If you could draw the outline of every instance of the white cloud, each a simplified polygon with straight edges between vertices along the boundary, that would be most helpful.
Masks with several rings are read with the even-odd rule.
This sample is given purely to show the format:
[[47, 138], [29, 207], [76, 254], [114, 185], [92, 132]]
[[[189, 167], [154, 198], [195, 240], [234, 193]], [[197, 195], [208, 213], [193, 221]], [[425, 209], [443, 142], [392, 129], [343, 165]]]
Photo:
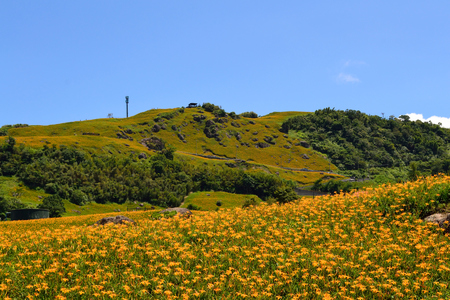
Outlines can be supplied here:
[[432, 116], [428, 118], [424, 118], [422, 114], [410, 113], [412, 114], [405, 114], [408, 115], [410, 117], [411, 121], [414, 121], [419, 120], [423, 122], [426, 122], [431, 121], [431, 123], [436, 124], [441, 123], [442, 125], [442, 127], [449, 128], [450, 128], [450, 118], [436, 116]]
[[339, 75], [337, 77], [337, 81], [343, 83], [358, 83], [361, 81], [358, 78], [353, 76], [349, 74], [343, 73], [339, 73]]

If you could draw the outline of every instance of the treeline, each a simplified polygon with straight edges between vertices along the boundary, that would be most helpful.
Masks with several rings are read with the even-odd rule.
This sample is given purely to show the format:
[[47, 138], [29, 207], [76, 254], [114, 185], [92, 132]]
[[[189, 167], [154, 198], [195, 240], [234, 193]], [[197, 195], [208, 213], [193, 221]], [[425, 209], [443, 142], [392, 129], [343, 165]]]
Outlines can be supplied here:
[[344, 111], [327, 108], [316, 111], [312, 114], [292, 117], [284, 122], [281, 130], [286, 133], [290, 130], [299, 131], [301, 136], [312, 144], [313, 149], [326, 154], [337, 167], [342, 170], [362, 170], [375, 167], [384, 167], [388, 168], [409, 166], [413, 162], [423, 174], [433, 174], [441, 172], [448, 172], [450, 168], [449, 144], [450, 140], [450, 130], [428, 122], [412, 121], [405, 115], [396, 118], [392, 116], [387, 119], [376, 116], [371, 116], [355, 110], [348, 110]]
[[16, 176], [29, 187], [42, 189], [51, 194], [55, 195], [79, 205], [92, 201], [99, 203], [113, 202], [122, 203], [129, 201], [147, 202], [153, 205], [168, 207], [179, 206], [185, 196], [191, 192], [198, 191], [223, 191], [233, 193], [254, 194], [263, 199], [274, 198], [280, 202], [287, 202], [297, 198], [294, 191], [295, 183], [281, 179], [279, 177], [264, 173], [247, 173], [242, 170], [225, 167], [223, 169], [204, 165], [197, 166], [173, 159], [174, 148], [168, 147], [148, 159], [139, 160], [137, 156], [133, 154], [128, 157], [102, 156], [90, 155], [76, 149], [62, 146], [58, 147], [54, 146], [37, 149], [22, 146], [16, 146], [14, 138], [8, 137], [6, 141], [0, 148], [0, 175], [9, 176]]

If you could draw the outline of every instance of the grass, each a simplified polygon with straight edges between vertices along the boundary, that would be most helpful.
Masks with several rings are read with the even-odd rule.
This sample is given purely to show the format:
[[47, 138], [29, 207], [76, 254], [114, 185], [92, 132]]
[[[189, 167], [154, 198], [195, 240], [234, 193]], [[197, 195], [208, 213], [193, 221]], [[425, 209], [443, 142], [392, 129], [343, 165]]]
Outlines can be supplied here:
[[29, 188], [19, 181], [16, 177], [12, 177], [0, 176], [0, 194], [6, 196], [20, 200], [23, 203], [29, 206], [36, 207], [42, 201], [41, 199], [50, 195], [41, 190], [34, 190]]
[[[47, 145], [64, 145], [83, 150], [90, 153], [113, 155], [124, 155], [137, 154], [143, 152], [150, 156], [155, 153], [139, 143], [141, 139], [153, 136], [161, 138], [178, 150], [177, 157], [193, 154], [212, 155], [233, 159], [240, 159], [248, 162], [270, 167], [307, 168], [311, 170], [328, 170], [330, 166], [325, 158], [311, 149], [298, 146], [299, 139], [290, 137], [278, 131], [283, 121], [291, 116], [307, 113], [303, 112], [275, 112], [256, 119], [242, 118], [235, 121], [228, 117], [228, 121], [222, 124], [218, 123], [221, 127], [219, 133], [222, 138], [220, 143], [213, 138], [207, 138], [203, 132], [206, 121], [198, 122], [193, 121], [193, 115], [203, 114], [209, 119], [214, 119], [213, 115], [208, 112], [200, 112], [201, 108], [188, 109], [169, 120], [164, 120], [166, 129], [153, 133], [152, 128], [155, 124], [154, 119], [160, 114], [177, 110], [175, 109], [153, 109], [128, 118], [119, 119], [109, 118], [72, 122], [45, 126], [31, 126], [23, 128], [14, 128], [9, 130], [9, 134], [15, 138], [17, 143], [38, 148]], [[272, 137], [274, 144], [266, 148], [256, 148], [255, 144], [263, 141], [268, 137]], [[132, 130], [127, 135], [134, 140], [117, 138], [117, 133]], [[184, 135], [185, 143], [180, 139], [178, 134]], [[240, 140], [236, 139], [235, 134], [242, 136]], [[201, 163], [205, 160], [194, 156]], [[91, 133], [99, 135], [83, 135], [83, 133]], [[233, 120], [238, 127], [230, 125]], [[296, 177], [291, 174], [285, 179]], [[310, 159], [304, 158], [305, 153]], [[286, 173], [280, 173], [281, 178]], [[176, 126], [177, 131], [171, 127]]]
[[355, 193], [302, 199], [285, 205], [262, 205], [249, 209], [232, 209], [203, 212], [195, 211], [191, 218], [151, 219], [152, 212], [129, 212], [123, 214], [137, 221], [137, 226], [120, 225], [116, 226], [88, 227], [104, 215], [93, 215], [40, 220], [7, 222], [0, 223], [0, 298], [7, 299], [166, 299], [450, 299], [450, 244], [449, 237], [433, 224], [427, 224], [418, 218], [425, 210], [434, 211], [448, 199], [450, 176], [427, 177], [416, 182], [390, 185]]
[[[260, 198], [254, 195], [250, 195], [234, 194], [223, 192], [195, 192], [186, 197], [184, 203], [181, 207], [188, 207], [189, 203], [201, 208], [204, 211], [211, 211], [217, 209], [217, 208], [222, 209], [231, 208], [242, 207], [246, 200], [251, 198], [255, 198], [258, 203], [262, 201]], [[216, 204], [219, 200], [221, 202], [221, 206], [217, 206]]]
[[[42, 199], [50, 195], [41, 190], [30, 189], [14, 177], [10, 177], [0, 176], [0, 195], [16, 198], [26, 205], [31, 208], [36, 208], [42, 201]], [[66, 211], [63, 215], [63, 217], [74, 216], [79, 216], [110, 213], [116, 213], [120, 210], [121, 213], [127, 211], [127, 209], [132, 210], [133, 208], [140, 207], [139, 203], [128, 203], [120, 204], [114, 203], [100, 204], [93, 202], [88, 203], [85, 205], [79, 206], [66, 200], [63, 200]], [[143, 208], [149, 208], [152, 206], [145, 202]], [[157, 210], [162, 208], [157, 206], [153, 209]]]

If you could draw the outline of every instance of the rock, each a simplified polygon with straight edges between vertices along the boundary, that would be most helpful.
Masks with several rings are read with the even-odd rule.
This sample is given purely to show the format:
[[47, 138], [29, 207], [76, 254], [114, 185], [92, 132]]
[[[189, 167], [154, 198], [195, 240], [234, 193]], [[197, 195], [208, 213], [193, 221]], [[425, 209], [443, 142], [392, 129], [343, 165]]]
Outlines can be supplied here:
[[256, 146], [254, 147], [259, 148], [266, 148], [270, 146], [270, 144], [261, 142], [258, 143], [254, 145]]
[[425, 218], [424, 221], [427, 222], [438, 224], [439, 226], [440, 227], [445, 229], [445, 232], [450, 232], [450, 213], [436, 213]]
[[257, 135], [258, 133], [258, 131], [256, 131], [252, 133], [254, 134], [252, 135]]
[[270, 128], [270, 126], [269, 125], [265, 125], [266, 128]]
[[144, 203], [140, 203], [139, 206], [143, 207], [144, 205]]
[[157, 124], [156, 124], [152, 127], [151, 131], [152, 129], [152, 132], [159, 132], [161, 130], [161, 126], [160, 126]]
[[303, 154], [302, 157], [304, 159], [309, 159], [309, 156], [307, 154]]
[[132, 141], [133, 139], [132, 137], [128, 136], [125, 132], [121, 131], [117, 133], [116, 132], [117, 138], [122, 139], [127, 139]]
[[237, 167], [237, 165], [233, 163], [229, 162], [227, 162], [224, 164], [231, 168], [233, 168]]
[[128, 134], [133, 134], [134, 133], [131, 129], [127, 129], [123, 131]]
[[240, 126], [237, 122], [233, 121], [231, 123], [232, 126], [239, 128]]
[[198, 122], [202, 122], [201, 121], [206, 119], [206, 116], [204, 115], [200, 115], [194, 114], [193, 117], [194, 121]]
[[185, 135], [181, 134], [182, 133], [177, 133], [178, 138], [182, 141], [186, 140], [185, 139]]
[[292, 147], [289, 145], [284, 145], [283, 147], [287, 149], [290, 149]]
[[257, 142], [258, 140], [258, 138], [253, 138], [252, 141]]
[[210, 119], [210, 120], [207, 121], [205, 125], [208, 127], [210, 127], [215, 126], [215, 122], [214, 121]]
[[268, 143], [273, 145], [277, 143], [276, 142], [272, 136], [265, 136], [264, 141], [266, 141]]
[[125, 224], [130, 223], [134, 225], [136, 225], [136, 222], [133, 220], [129, 218], [122, 215], [117, 215], [119, 216], [111, 217], [106, 217], [101, 219], [94, 224], [95, 225], [104, 225], [109, 223], [118, 224]]
[[178, 131], [178, 129], [176, 125], [173, 125], [171, 126], [172, 130], [177, 131]]
[[249, 120], [249, 123], [253, 125], [255, 124], [255, 122], [251, 120]]
[[218, 117], [214, 118], [214, 120], [215, 122], [223, 124], [228, 122], [228, 119], [226, 118], [216, 118]]
[[308, 142], [304, 141], [300, 141], [300, 145], [305, 148], [309, 148], [310, 146], [310, 144]]
[[165, 147], [165, 146], [164, 142], [160, 139], [156, 137], [151, 137], [140, 140], [140, 144], [141, 144], [147, 147], [148, 149], [153, 150], [157, 150], [159, 151], [164, 149]]
[[241, 133], [237, 133], [235, 136], [238, 141], [240, 141], [242, 138], [243, 137], [239, 134]]
[[288, 135], [283, 135], [284, 138], [288, 138]]
[[138, 156], [139, 159], [147, 159], [147, 155], [146, 154], [142, 152], [142, 154], [141, 152]]
[[186, 214], [190, 216], [192, 213], [189, 209], [185, 208], [175, 207], [177, 208], [168, 208], [163, 210], [158, 213], [162, 214], [167, 212], [171, 212], [175, 211], [178, 215], [178, 213], [182, 215]]

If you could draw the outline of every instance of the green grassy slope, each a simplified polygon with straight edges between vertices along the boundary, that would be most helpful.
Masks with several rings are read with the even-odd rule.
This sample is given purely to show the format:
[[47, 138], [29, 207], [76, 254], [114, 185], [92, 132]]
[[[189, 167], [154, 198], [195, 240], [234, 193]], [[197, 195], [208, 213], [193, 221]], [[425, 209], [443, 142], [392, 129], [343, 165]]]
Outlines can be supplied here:
[[[308, 114], [303, 112], [275, 112], [256, 119], [244, 118], [234, 120], [229, 117], [222, 118], [221, 122], [215, 122], [218, 128], [218, 139], [208, 138], [204, 132], [207, 121], [215, 119], [214, 115], [199, 108], [189, 108], [171, 119], [155, 122], [159, 114], [177, 111], [179, 109], [152, 109], [128, 118], [120, 119], [99, 119], [58, 124], [46, 126], [32, 126], [21, 128], [11, 128], [8, 133], [15, 138], [18, 144], [23, 144], [34, 147], [40, 147], [53, 144], [70, 146], [90, 152], [117, 155], [124, 155], [144, 152], [151, 156], [154, 152], [140, 143], [143, 138], [156, 137], [162, 139], [176, 148], [178, 157], [194, 157], [193, 163], [205, 163], [205, 159], [197, 155], [215, 156], [231, 159], [239, 159], [259, 166], [264, 165], [266, 169], [285, 168], [319, 170], [329, 170], [330, 166], [328, 161], [321, 155], [315, 152], [310, 148], [305, 148], [300, 145], [299, 140], [282, 134], [279, 130], [283, 121], [290, 117], [297, 115]], [[296, 180], [300, 183], [313, 181], [304, 178], [312, 177], [316, 178], [317, 174], [308, 173], [304, 175], [294, 171], [285, 172], [275, 171], [283, 178]], [[152, 130], [156, 123], [163, 128], [156, 133]], [[204, 120], [198, 121], [193, 120], [196, 115], [203, 115]], [[269, 147], [263, 148], [259, 147], [258, 143], [263, 143]], [[118, 138], [118, 134], [128, 138], [129, 139]], [[337, 169], [331, 164], [332, 169]], [[212, 160], [208, 159], [207, 164]]]
[[[257, 202], [261, 202], [258, 196], [252, 195], [232, 194], [224, 192], [195, 192], [186, 197], [184, 204], [180, 207], [187, 207], [191, 204], [195, 205], [202, 210], [207, 211], [214, 210], [219, 207], [220, 209], [227, 208], [242, 207], [246, 199], [255, 198]], [[222, 204], [219, 206], [216, 205], [219, 200]]]
[[[13, 177], [0, 176], [0, 196], [4, 196], [17, 199], [30, 208], [36, 208], [42, 201], [42, 199], [50, 195], [39, 189], [31, 189], [21, 183], [17, 178]], [[143, 208], [150, 209], [151, 205], [145, 203], [142, 208], [138, 203], [131, 203], [119, 204], [115, 203], [101, 204], [91, 202], [83, 206], [79, 206], [64, 199], [64, 204], [66, 211], [63, 215], [64, 217], [69, 216], [87, 215], [119, 212], [132, 211], [137, 207], [141, 209]], [[154, 209], [160, 209], [160, 207], [154, 207]]]

